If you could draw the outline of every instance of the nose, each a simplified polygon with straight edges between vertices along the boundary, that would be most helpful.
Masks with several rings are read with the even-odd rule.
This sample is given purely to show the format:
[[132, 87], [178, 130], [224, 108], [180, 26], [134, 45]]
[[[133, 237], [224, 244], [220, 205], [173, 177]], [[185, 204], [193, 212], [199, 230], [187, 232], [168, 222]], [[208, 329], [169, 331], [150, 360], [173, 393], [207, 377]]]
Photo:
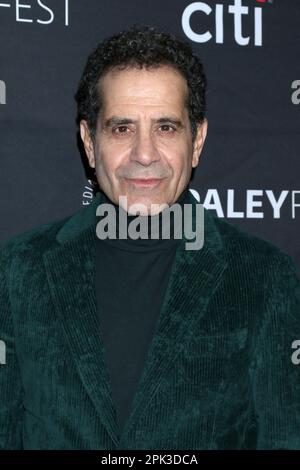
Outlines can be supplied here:
[[144, 166], [148, 166], [152, 163], [156, 161], [160, 160], [160, 155], [155, 143], [155, 138], [151, 134], [149, 130], [144, 129], [137, 132], [131, 152], [130, 157], [131, 160]]

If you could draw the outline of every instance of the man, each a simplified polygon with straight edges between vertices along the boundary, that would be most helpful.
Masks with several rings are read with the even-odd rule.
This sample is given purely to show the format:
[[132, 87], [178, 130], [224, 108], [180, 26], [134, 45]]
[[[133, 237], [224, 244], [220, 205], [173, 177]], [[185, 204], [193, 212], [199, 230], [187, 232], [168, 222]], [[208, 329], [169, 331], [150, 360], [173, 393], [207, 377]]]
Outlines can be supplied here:
[[[134, 27], [100, 43], [89, 57], [76, 94], [80, 133], [90, 166], [94, 168], [100, 189], [92, 203], [71, 217], [33, 229], [6, 242], [1, 248], [0, 319], [0, 338], [6, 346], [6, 362], [0, 366], [0, 448], [5, 449], [240, 449], [300, 449], [300, 369], [292, 358], [294, 342], [300, 339], [300, 284], [291, 258], [271, 243], [249, 234], [206, 210], [200, 223], [196, 216], [199, 205], [188, 189], [192, 170], [197, 167], [206, 136], [205, 97], [206, 80], [202, 65], [189, 46], [172, 36], [147, 27]], [[122, 231], [118, 216], [127, 213], [126, 228], [140, 215], [143, 221], [162, 216], [168, 207], [193, 207], [192, 220], [198, 231], [204, 230], [204, 243], [200, 249], [185, 249], [186, 236], [177, 239], [174, 232], [183, 221], [170, 222], [170, 238], [104, 238], [97, 229], [105, 203], [114, 209], [117, 235]], [[163, 209], [153, 208], [153, 204], [162, 205]]]

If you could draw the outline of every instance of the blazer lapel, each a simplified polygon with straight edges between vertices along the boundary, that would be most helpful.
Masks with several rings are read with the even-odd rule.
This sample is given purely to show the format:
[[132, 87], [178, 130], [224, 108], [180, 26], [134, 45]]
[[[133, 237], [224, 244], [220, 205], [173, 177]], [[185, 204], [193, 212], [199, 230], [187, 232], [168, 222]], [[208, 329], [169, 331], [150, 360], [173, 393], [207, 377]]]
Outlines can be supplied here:
[[89, 206], [72, 217], [57, 235], [59, 245], [43, 255], [51, 295], [57, 314], [60, 318], [61, 325], [75, 365], [86, 390], [92, 400], [104, 426], [115, 444], [118, 445], [118, 429], [109, 381], [108, 371], [104, 359], [104, 347], [101, 338], [100, 324], [97, 310], [95, 290], [95, 246], [96, 236], [95, 229], [96, 217], [95, 213], [99, 200], [98, 195]]
[[[132, 428], [136, 426], [140, 417], [158, 388], [166, 372], [193, 333], [195, 325], [204, 316], [210, 299], [220, 282], [228, 264], [222, 256], [222, 240], [209, 211], [205, 209], [204, 244], [200, 250], [186, 251], [184, 245], [187, 240], [184, 236], [178, 247], [163, 305], [159, 315], [155, 333], [151, 341], [144, 367], [132, 404], [130, 415], [120, 437], [117, 424], [115, 407], [113, 403], [108, 371], [104, 358], [104, 347], [102, 341], [95, 294], [95, 276], [96, 208], [100, 201], [98, 194], [89, 207], [72, 217], [58, 234], [59, 245], [46, 253], [44, 259], [50, 291], [57, 313], [60, 317], [64, 333], [80, 377], [99, 414], [106, 429], [116, 446], [126, 448]], [[190, 201], [195, 209], [197, 202], [190, 193]]]
[[[130, 431], [137, 426], [139, 417], [144, 412], [151, 399], [156, 392], [169, 368], [176, 360], [177, 354], [181, 351], [192, 336], [196, 324], [204, 317], [210, 299], [220, 283], [228, 264], [224, 257], [222, 239], [208, 210], [204, 210], [205, 223], [204, 228], [204, 246], [199, 250], [185, 250], [184, 245], [186, 241], [190, 241], [183, 236], [176, 253], [167, 290], [154, 335], [150, 344], [143, 372], [132, 404], [131, 413], [124, 427], [119, 446], [120, 449], [126, 448], [126, 444], [132, 442], [130, 438]], [[190, 192], [189, 197], [194, 211], [197, 202]], [[193, 211], [193, 224], [195, 220]]]

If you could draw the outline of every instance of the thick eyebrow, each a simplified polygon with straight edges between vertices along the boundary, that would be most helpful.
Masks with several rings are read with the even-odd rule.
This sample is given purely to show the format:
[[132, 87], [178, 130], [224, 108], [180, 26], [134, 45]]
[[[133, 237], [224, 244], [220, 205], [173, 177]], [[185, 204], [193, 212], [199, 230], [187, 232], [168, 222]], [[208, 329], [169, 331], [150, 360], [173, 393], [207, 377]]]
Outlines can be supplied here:
[[184, 126], [181, 120], [172, 117], [168, 117], [162, 117], [154, 121], [158, 123], [172, 123], [179, 127], [179, 128], [183, 128]]
[[[104, 128], [108, 128], [114, 125], [123, 125], [135, 123], [138, 121], [132, 119], [120, 117], [118, 116], [113, 116], [111, 117], [105, 121], [103, 126]], [[169, 116], [165, 116], [157, 119], [152, 119], [152, 122], [155, 122], [160, 124], [167, 123], [171, 123], [179, 127], [179, 128], [183, 128], [184, 127], [182, 121], [176, 118]]]

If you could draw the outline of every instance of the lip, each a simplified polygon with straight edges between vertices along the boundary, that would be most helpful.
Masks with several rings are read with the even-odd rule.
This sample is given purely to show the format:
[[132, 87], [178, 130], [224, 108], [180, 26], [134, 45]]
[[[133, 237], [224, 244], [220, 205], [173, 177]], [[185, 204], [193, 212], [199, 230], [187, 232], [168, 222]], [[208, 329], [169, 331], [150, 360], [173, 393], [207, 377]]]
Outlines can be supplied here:
[[163, 179], [153, 178], [132, 178], [134, 179], [129, 179], [127, 180], [134, 184], [140, 186], [145, 186], [149, 187], [150, 186], [152, 187], [158, 185], [162, 180]]

